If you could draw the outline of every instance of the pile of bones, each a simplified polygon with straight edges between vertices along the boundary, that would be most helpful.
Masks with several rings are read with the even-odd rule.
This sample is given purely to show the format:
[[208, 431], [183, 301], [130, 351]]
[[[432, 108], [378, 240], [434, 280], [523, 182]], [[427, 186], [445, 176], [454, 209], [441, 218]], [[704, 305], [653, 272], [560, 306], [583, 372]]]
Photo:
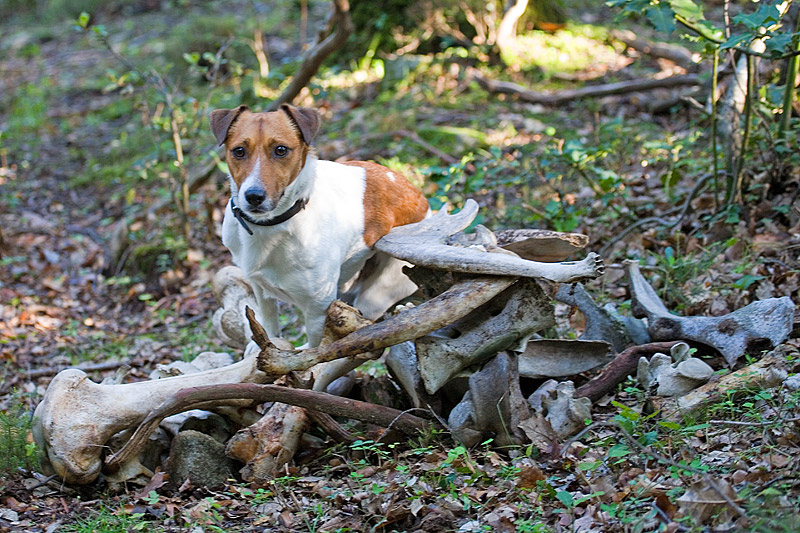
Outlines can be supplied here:
[[[92, 382], [81, 369], [65, 369], [53, 379], [35, 413], [33, 435], [46, 458], [45, 467], [70, 484], [88, 484], [103, 474], [109, 482], [141, 480], [151, 477], [172, 437], [192, 419], [212, 414], [239, 431], [224, 436], [224, 455], [244, 464], [239, 473], [244, 480], [263, 481], [284, 470], [304, 441], [312, 421], [340, 442], [354, 439], [336, 418], [357, 419], [411, 435], [433, 426], [444, 426], [458, 442], [470, 446], [492, 437], [497, 445], [532, 443], [546, 450], [578, 432], [591, 417], [592, 404], [633, 373], [665, 416], [676, 416], [705, 402], [720, 384], [706, 384], [714, 371], [705, 361], [690, 356], [688, 342], [713, 348], [732, 368], [742, 354], [780, 347], [793, 328], [794, 305], [788, 296], [758, 301], [723, 317], [680, 317], [669, 313], [634, 261], [626, 264], [634, 317], [621, 316], [611, 305], [599, 306], [578, 282], [603, 275], [604, 266], [598, 254], [590, 253], [580, 262], [563, 261], [586, 246], [587, 236], [535, 230], [507, 230], [495, 233], [479, 225], [473, 233], [463, 233], [476, 217], [478, 206], [471, 200], [454, 216], [442, 211], [422, 222], [396, 228], [376, 244], [377, 249], [415, 265], [407, 270], [427, 299], [418, 305], [401, 307], [383, 320], [372, 324], [343, 302], [335, 302], [328, 311], [325, 340], [318, 348], [294, 350], [289, 343], [273, 345], [248, 309], [255, 306], [251, 288], [236, 267], [225, 267], [214, 278], [214, 293], [221, 306], [213, 316], [217, 332], [225, 343], [245, 352], [235, 364], [230, 354], [203, 352], [191, 363], [177, 362], [156, 370], [150, 380], [124, 384]], [[403, 392], [407, 410], [346, 398], [353, 385], [353, 370], [364, 362], [384, 356], [392, 380]], [[545, 339], [539, 334], [555, 325], [554, 299], [582, 311], [587, 322], [581, 338], [574, 340]], [[762, 387], [779, 385], [787, 376], [775, 354], [744, 371]], [[577, 389], [567, 378], [602, 367], [600, 373]]]

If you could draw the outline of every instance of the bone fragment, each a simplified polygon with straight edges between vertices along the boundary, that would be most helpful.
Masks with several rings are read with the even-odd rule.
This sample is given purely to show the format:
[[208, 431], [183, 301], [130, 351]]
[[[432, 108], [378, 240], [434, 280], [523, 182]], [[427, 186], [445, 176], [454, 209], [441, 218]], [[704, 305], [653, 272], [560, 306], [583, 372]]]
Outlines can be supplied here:
[[102, 385], [92, 382], [84, 372], [74, 369], [62, 371], [51, 382], [44, 397], [35, 410], [33, 432], [37, 445], [45, 454], [55, 473], [69, 484], [84, 484], [92, 482], [99, 475], [101, 467], [100, 457], [109, 438], [116, 433], [141, 422], [149, 412], [183, 388], [225, 383], [265, 382], [267, 377], [256, 368], [256, 357], [251, 356], [235, 364], [219, 369], [156, 380], [116, 385]]
[[448, 424], [457, 437], [467, 446], [477, 444], [481, 438], [492, 435], [499, 446], [515, 445], [524, 442], [524, 436], [518, 427], [520, 422], [530, 416], [530, 410], [520, 390], [516, 356], [509, 352], [501, 352], [484, 365], [482, 369], [472, 374], [469, 379], [469, 389], [462, 401], [451, 413]]
[[713, 374], [713, 369], [703, 361], [689, 356], [689, 347], [686, 343], [680, 342], [671, 347], [670, 354], [657, 353], [649, 360], [645, 357], [640, 358], [638, 367], [637, 380], [644, 390], [656, 395], [666, 397], [681, 396], [707, 382]]
[[228, 442], [226, 449], [227, 456], [246, 464], [240, 471], [244, 481], [262, 483], [272, 478], [291, 461], [296, 452], [302, 433], [308, 428], [309, 422], [306, 409], [281, 403], [275, 403], [257, 423], [236, 433]]
[[[339, 300], [335, 300], [330, 306], [327, 311], [325, 330], [321, 344], [325, 345], [340, 339], [359, 329], [373, 324], [374, 322], [363, 317], [357, 309]], [[311, 369], [314, 379], [313, 390], [322, 391], [327, 390], [329, 385], [366, 361], [380, 357], [382, 349], [332, 361], [315, 366]]]
[[391, 347], [386, 359], [386, 363], [390, 373], [408, 395], [416, 408], [429, 408], [436, 412], [440, 412], [441, 400], [438, 395], [428, 394], [419, 371], [416, 350], [413, 342], [407, 341]]
[[[562, 284], [556, 294], [555, 299], [562, 302], [575, 307], [584, 315], [586, 323], [584, 331], [580, 338], [582, 340], [602, 340], [611, 344], [615, 352], [619, 353], [634, 342], [631, 334], [628, 330], [628, 325], [620, 315], [608, 308], [599, 306], [580, 283], [574, 284]], [[649, 337], [642, 339], [640, 335], [636, 344], [649, 343]], [[645, 326], [641, 324], [641, 330]]]
[[576, 233], [565, 233], [539, 229], [511, 229], [494, 232], [498, 246], [502, 248], [513, 252], [522, 258], [527, 260], [545, 262], [558, 262], [563, 261], [582, 250], [588, 245], [589, 239], [587, 235]]
[[585, 421], [591, 418], [591, 401], [587, 398], [576, 397], [573, 381], [558, 382], [554, 380], [548, 380], [539, 387], [528, 399], [529, 404], [538, 413], [543, 414], [556, 436], [560, 439], [566, 438], [576, 433], [585, 426]]
[[510, 349], [521, 351], [532, 334], [555, 324], [552, 304], [535, 280], [521, 279], [491, 301], [462, 318], [429, 335], [419, 338], [415, 342], [419, 371], [428, 393], [433, 395], [450, 379], [464, 368], [479, 364], [503, 350]]
[[420, 222], [394, 228], [390, 233], [378, 240], [375, 246], [378, 250], [413, 264], [449, 271], [502, 276], [515, 276], [541, 278], [556, 282], [572, 282], [600, 276], [605, 271], [602, 260], [596, 253], [589, 253], [585, 259], [577, 262], [547, 263], [527, 261], [518, 257], [505, 254], [488, 254], [476, 247], [468, 247], [450, 246], [446, 244], [451, 235], [468, 227], [477, 214], [478, 204], [469, 198], [462, 210], [454, 215], [449, 215], [443, 210]]
[[652, 410], [661, 411], [661, 417], [668, 420], [679, 421], [685, 416], [690, 416], [714, 403], [724, 400], [733, 392], [749, 389], [768, 389], [781, 386], [787, 375], [786, 366], [787, 357], [797, 358], [800, 354], [796, 348], [784, 344], [779, 346], [756, 362], [741, 369], [711, 381], [682, 396], [670, 398], [652, 397], [648, 401]]
[[226, 345], [242, 350], [248, 342], [251, 336], [244, 312], [245, 306], [256, 307], [255, 300], [252, 288], [239, 268], [234, 266], [226, 266], [218, 271], [215, 275], [212, 284], [212, 290], [215, 298], [220, 306], [212, 316], [212, 322], [219, 337]]
[[360, 329], [339, 340], [318, 347], [297, 352], [280, 351], [263, 336], [258, 366], [261, 370], [274, 379], [291, 371], [305, 370], [317, 364], [376, 350], [421, 337], [458, 319], [490, 300], [514, 282], [515, 278], [493, 277], [476, 277], [458, 283], [440, 295], [415, 307], [407, 309], [384, 321]]
[[526, 350], [519, 355], [519, 372], [520, 376], [531, 378], [557, 378], [575, 375], [598, 367], [611, 362], [612, 357], [609, 343], [603, 341], [571, 340], [532, 339], [527, 342]]
[[638, 262], [626, 261], [630, 289], [634, 316], [648, 318], [648, 332], [653, 340], [693, 340], [715, 348], [721, 353], [729, 366], [733, 366], [741, 355], [748, 352], [755, 355], [764, 350], [774, 348], [787, 339], [792, 329], [795, 305], [789, 297], [773, 298], [756, 301], [727, 315], [719, 317], [682, 317], [671, 315], [653, 289], [640, 273]]

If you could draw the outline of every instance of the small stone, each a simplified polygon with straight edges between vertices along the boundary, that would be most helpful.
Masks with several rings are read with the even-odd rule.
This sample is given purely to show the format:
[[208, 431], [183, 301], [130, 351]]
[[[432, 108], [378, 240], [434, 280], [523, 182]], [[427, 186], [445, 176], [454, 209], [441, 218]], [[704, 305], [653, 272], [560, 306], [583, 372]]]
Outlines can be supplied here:
[[789, 377], [784, 380], [783, 386], [789, 390], [794, 391], [800, 390], [800, 374], [796, 374]]
[[173, 440], [167, 465], [167, 470], [170, 480], [175, 486], [179, 486], [188, 478], [195, 487], [217, 487], [223, 485], [231, 474], [232, 468], [232, 462], [225, 454], [225, 445], [221, 443], [212, 437], [198, 431], [189, 430], [179, 432]]

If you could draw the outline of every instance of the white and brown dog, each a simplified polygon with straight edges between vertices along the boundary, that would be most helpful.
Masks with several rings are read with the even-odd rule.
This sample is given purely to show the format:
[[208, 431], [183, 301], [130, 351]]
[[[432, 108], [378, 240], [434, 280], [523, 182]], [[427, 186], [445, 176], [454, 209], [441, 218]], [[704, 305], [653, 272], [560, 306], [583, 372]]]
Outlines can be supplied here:
[[310, 348], [319, 345], [322, 337], [327, 307], [342, 293], [347, 292], [353, 304], [368, 318], [374, 319], [382, 315], [391, 305], [413, 293], [417, 287], [401, 272], [402, 262], [373, 250], [374, 243], [394, 227], [423, 220], [429, 210], [424, 196], [402, 176], [376, 163], [355, 161], [343, 163], [319, 160], [311, 144], [321, 122], [317, 110], [283, 105], [277, 112], [253, 113], [245, 106], [216, 110], [210, 113], [211, 128], [218, 142], [225, 145], [232, 197], [226, 209], [222, 231], [223, 242], [254, 288], [257, 306], [256, 315], [270, 337], [278, 337], [280, 332], [276, 299], [293, 304], [303, 313]]

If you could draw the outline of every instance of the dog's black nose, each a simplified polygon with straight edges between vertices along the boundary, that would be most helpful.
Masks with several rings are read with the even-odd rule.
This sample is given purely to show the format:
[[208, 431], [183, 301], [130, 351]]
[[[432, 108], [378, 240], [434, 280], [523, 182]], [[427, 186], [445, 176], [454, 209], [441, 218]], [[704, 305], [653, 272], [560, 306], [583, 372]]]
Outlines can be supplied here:
[[245, 191], [245, 198], [248, 203], [253, 207], [259, 207], [266, 198], [266, 193], [264, 189], [259, 188], [255, 187], [251, 187]]

